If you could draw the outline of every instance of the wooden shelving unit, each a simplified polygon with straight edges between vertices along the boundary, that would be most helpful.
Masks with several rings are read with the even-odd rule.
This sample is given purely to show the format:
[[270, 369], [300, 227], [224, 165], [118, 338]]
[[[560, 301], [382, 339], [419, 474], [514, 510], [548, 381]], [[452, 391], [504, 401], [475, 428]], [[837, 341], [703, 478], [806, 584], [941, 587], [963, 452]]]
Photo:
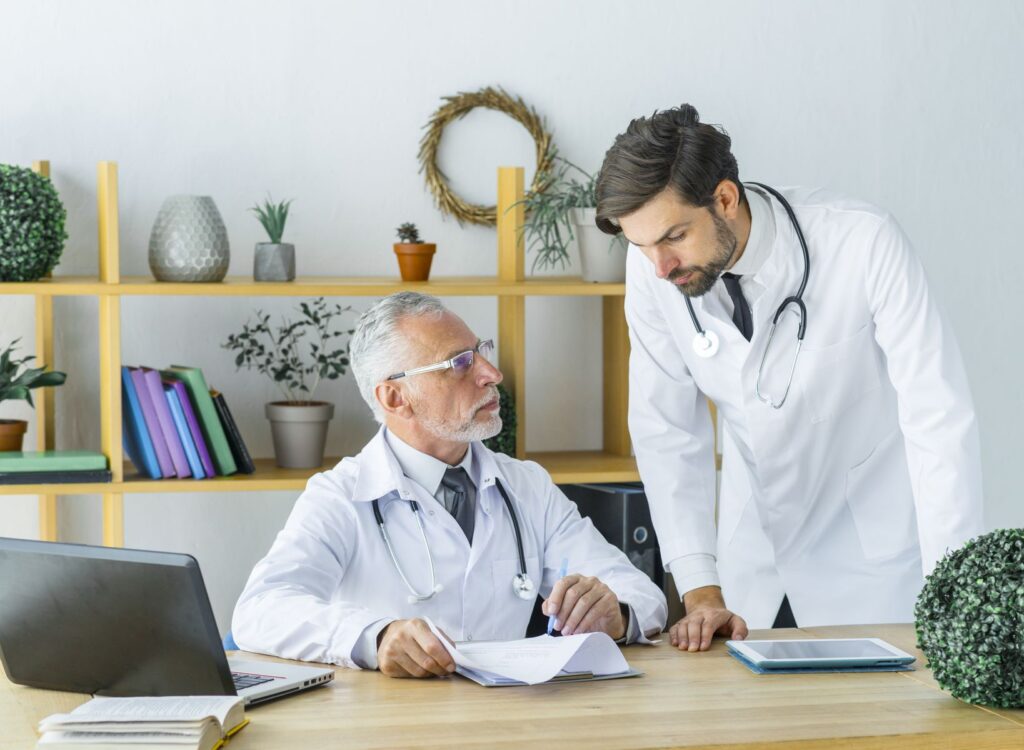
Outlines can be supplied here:
[[[99, 268], [98, 277], [60, 276], [32, 282], [0, 283], [0, 295], [33, 295], [36, 303], [36, 355], [42, 363], [53, 363], [53, 298], [57, 296], [95, 296], [99, 303], [99, 333], [101, 449], [109, 459], [114, 481], [108, 484], [0, 485], [0, 495], [40, 495], [40, 539], [56, 540], [58, 495], [99, 494], [103, 499], [103, 542], [111, 547], [124, 545], [123, 506], [125, 494], [152, 493], [301, 490], [315, 470], [280, 469], [272, 459], [257, 459], [255, 474], [203, 479], [151, 479], [139, 476], [125, 458], [122, 450], [120, 303], [125, 296], [384, 296], [400, 290], [414, 290], [439, 296], [493, 296], [498, 302], [498, 356], [506, 387], [515, 395], [517, 416], [516, 456], [537, 461], [560, 483], [635, 481], [639, 479], [626, 425], [629, 344], [623, 312], [625, 284], [591, 284], [572, 277], [525, 278], [522, 236], [524, 179], [522, 167], [503, 167], [498, 169], [498, 273], [496, 277], [452, 277], [408, 284], [394, 278], [303, 277], [288, 283], [256, 282], [246, 277], [230, 277], [220, 283], [165, 283], [146, 277], [120, 277], [117, 165], [111, 161], [98, 164]], [[525, 298], [532, 296], [593, 296], [602, 297], [603, 339], [603, 450], [527, 453], [525, 447], [526, 402], [525, 385]], [[54, 449], [54, 393], [48, 388], [36, 402], [38, 449]], [[35, 162], [34, 170], [49, 176], [49, 162]], [[337, 459], [330, 459], [324, 467], [333, 466]]]

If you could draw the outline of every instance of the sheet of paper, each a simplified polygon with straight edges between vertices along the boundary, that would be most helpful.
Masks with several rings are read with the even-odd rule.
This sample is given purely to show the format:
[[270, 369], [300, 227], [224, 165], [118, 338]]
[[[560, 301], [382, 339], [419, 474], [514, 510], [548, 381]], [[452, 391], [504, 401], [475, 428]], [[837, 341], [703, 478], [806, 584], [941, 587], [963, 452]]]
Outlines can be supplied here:
[[628, 671], [629, 666], [618, 647], [608, 635], [603, 633], [577, 634], [558, 638], [546, 635], [533, 638], [504, 641], [467, 642], [456, 645], [447, 640], [431, 622], [431, 628], [444, 644], [458, 666], [533, 685], [549, 681], [561, 672], [590, 672], [595, 675], [616, 674]]

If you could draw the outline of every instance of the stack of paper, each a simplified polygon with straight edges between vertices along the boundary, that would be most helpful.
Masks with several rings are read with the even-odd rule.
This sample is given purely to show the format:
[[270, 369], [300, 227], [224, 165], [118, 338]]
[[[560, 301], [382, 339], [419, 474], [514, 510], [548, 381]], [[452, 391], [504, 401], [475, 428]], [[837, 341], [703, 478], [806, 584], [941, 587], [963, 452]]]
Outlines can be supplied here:
[[87, 750], [116, 747], [120, 750], [130, 750], [166, 746], [182, 750], [212, 750], [249, 723], [244, 717], [243, 699], [233, 696], [95, 698], [67, 714], [54, 714], [40, 721], [39, 729], [42, 735], [36, 747], [48, 750], [59, 747]]
[[484, 686], [530, 685], [553, 681], [593, 680], [637, 676], [641, 673], [631, 669], [615, 642], [606, 633], [592, 633], [558, 637], [543, 635], [538, 637], [508, 641], [489, 641], [452, 643], [431, 624], [433, 629], [454, 659], [458, 673]]

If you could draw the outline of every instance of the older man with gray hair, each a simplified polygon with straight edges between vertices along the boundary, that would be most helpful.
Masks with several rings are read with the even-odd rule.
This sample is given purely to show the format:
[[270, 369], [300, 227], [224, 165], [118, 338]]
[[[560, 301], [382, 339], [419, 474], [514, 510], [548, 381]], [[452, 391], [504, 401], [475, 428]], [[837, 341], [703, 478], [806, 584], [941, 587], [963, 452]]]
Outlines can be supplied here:
[[231, 629], [242, 649], [292, 658], [374, 669], [393, 677], [439, 677], [454, 671], [454, 663], [427, 623], [428, 619], [454, 640], [501, 640], [523, 638], [538, 594], [544, 597], [543, 614], [553, 615], [562, 634], [602, 631], [623, 643], [641, 641], [664, 628], [667, 610], [663, 593], [585, 520], [539, 465], [491, 452], [480, 441], [500, 432], [497, 385], [503, 377], [490, 360], [494, 342], [477, 338], [464, 322], [433, 297], [405, 291], [383, 299], [361, 317], [351, 343], [351, 364], [362, 395], [382, 427], [358, 455], [312, 477], [266, 557], [256, 565], [236, 607]]

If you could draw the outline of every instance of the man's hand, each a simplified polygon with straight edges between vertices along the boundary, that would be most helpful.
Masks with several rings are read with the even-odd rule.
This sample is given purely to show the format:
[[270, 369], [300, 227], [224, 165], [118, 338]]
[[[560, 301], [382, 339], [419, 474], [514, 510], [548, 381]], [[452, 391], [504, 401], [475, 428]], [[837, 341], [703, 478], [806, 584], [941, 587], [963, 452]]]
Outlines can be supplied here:
[[604, 632], [616, 640], [624, 637], [628, 623], [623, 617], [617, 597], [608, 586], [595, 577], [588, 577], [577, 574], [570, 574], [559, 580], [541, 607], [545, 615], [556, 615], [555, 629], [566, 635], [577, 633]]
[[390, 677], [417, 677], [445, 676], [455, 671], [455, 663], [443, 644], [422, 619], [395, 620], [384, 628], [378, 636], [378, 668], [384, 674]]
[[727, 636], [734, 640], [743, 640], [748, 634], [748, 629], [744, 619], [726, 609], [719, 586], [708, 586], [689, 591], [684, 596], [685, 616], [670, 628], [670, 643], [682, 651], [704, 651], [709, 648], [715, 634]]

